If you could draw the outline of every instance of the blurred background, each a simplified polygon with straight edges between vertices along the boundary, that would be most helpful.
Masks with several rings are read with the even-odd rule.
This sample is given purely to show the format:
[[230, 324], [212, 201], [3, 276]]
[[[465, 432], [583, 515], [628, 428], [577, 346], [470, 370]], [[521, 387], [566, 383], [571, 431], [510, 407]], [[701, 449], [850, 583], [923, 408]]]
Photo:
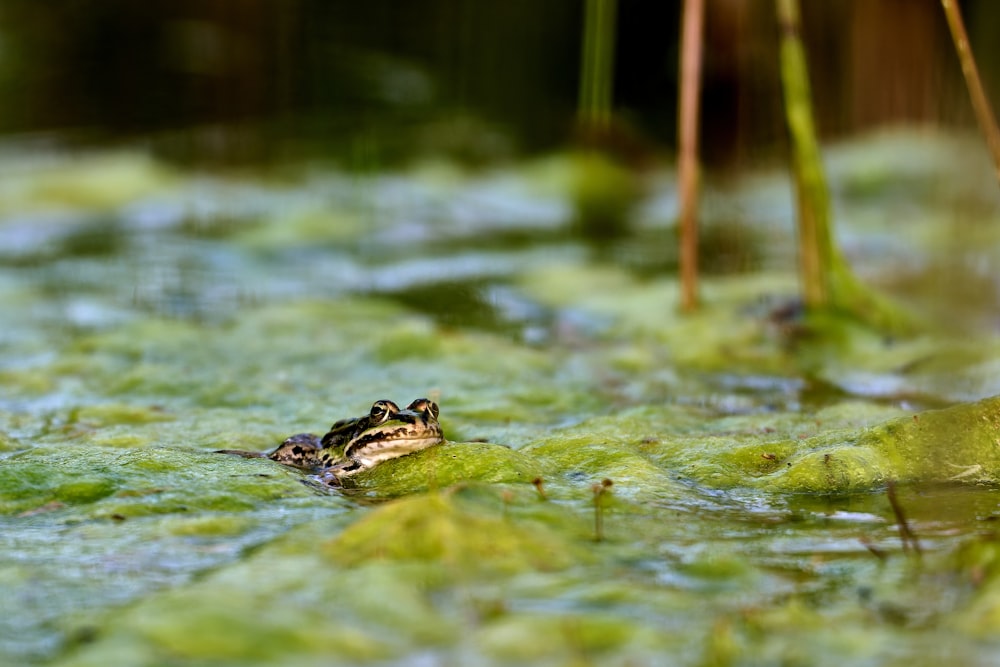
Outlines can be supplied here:
[[[473, 164], [559, 148], [571, 138], [578, 89], [583, 7], [582, 0], [511, 1], [437, 0], [342, 2], [319, 0], [0, 0], [0, 134], [21, 139], [52, 138], [84, 146], [145, 140], [159, 156], [186, 163], [256, 163], [315, 156], [388, 164], [437, 152]], [[906, 122], [950, 127], [975, 125], [939, 0], [805, 0], [802, 8], [818, 123], [824, 138], [840, 137], [882, 125]], [[784, 129], [777, 64], [776, 25], [772, 0], [708, 0], [703, 99], [703, 151], [708, 167], [742, 167], [783, 153]], [[671, 153], [675, 140], [680, 1], [619, 0], [614, 95], [630, 150]], [[965, 0], [961, 3], [974, 51], [996, 108], [1000, 89], [1000, 4], [987, 0]]]

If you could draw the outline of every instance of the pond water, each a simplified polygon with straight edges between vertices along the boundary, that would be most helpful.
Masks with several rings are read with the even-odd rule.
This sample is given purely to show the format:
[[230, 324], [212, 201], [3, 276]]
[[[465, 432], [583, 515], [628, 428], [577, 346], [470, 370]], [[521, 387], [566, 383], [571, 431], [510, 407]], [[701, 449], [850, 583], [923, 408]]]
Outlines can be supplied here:
[[[899, 132], [875, 136], [830, 151], [841, 242], [860, 274], [920, 314], [921, 334], [894, 339], [849, 322], [812, 322], [795, 316], [794, 233], [788, 179], [770, 171], [708, 184], [704, 205], [706, 269], [701, 313], [678, 315], [672, 220], [676, 205], [670, 172], [623, 175], [638, 184], [621, 228], [587, 228], [578, 188], [596, 168], [584, 156], [564, 155], [472, 174], [445, 163], [425, 163], [396, 173], [358, 174], [312, 164], [270, 173], [188, 173], [136, 153], [0, 155], [0, 581], [0, 663], [44, 665], [296, 664], [512, 664], [691, 665], [994, 664], [1000, 611], [1000, 495], [1000, 359], [997, 334], [998, 203], [988, 167], [968, 158], [977, 139]], [[268, 450], [293, 432], [324, 432], [336, 419], [363, 414], [376, 398], [405, 403], [424, 395], [440, 402], [447, 444], [383, 464], [339, 490], [271, 461], [222, 456], [215, 449]]]

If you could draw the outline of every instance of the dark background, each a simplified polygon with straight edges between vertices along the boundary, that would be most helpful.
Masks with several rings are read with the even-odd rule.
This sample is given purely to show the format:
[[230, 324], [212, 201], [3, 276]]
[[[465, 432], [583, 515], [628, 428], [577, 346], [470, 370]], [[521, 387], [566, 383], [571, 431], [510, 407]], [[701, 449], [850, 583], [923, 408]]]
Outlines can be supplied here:
[[[145, 141], [162, 155], [179, 161], [260, 162], [316, 155], [386, 163], [433, 151], [476, 162], [557, 148], [571, 142], [578, 84], [583, 0], [350, 0], [0, 0], [0, 138], [39, 138], [86, 144]], [[803, 0], [803, 13], [818, 124], [826, 139], [892, 123], [913, 122], [941, 126], [972, 126], [974, 122], [960, 71], [938, 0]], [[784, 142], [773, 0], [707, 0], [702, 132], [705, 161], [713, 167], [740, 165], [769, 158]], [[656, 152], [670, 154], [675, 142], [679, 0], [619, 0], [614, 102], [631, 139]], [[1000, 2], [965, 0], [962, 5], [973, 48], [995, 107], [1000, 83]]]

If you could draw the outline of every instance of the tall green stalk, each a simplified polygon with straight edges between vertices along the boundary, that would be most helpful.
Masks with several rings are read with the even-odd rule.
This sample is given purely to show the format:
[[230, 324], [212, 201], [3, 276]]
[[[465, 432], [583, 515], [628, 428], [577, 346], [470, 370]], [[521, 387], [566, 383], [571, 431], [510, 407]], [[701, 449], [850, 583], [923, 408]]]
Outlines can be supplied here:
[[904, 333], [912, 328], [912, 323], [906, 314], [858, 281], [834, 242], [832, 230], [830, 197], [814, 124], [806, 58], [800, 35], [801, 29], [799, 0], [775, 0], [780, 32], [780, 64], [786, 115], [791, 141], [794, 181], [796, 185], [800, 273], [804, 300], [808, 310], [840, 311], [886, 331]]
[[579, 120], [584, 127], [599, 129], [607, 128], [611, 123], [613, 76], [617, 6], [617, 0], [585, 0], [584, 33], [581, 58], [581, 75], [578, 108]]
[[830, 306], [832, 299], [830, 280], [835, 251], [831, 234], [829, 193], [823, 168], [813, 120], [811, 97], [805, 53], [800, 37], [800, 17], [798, 0], [775, 0], [780, 30], [780, 53], [781, 75], [784, 93], [786, 118], [791, 138], [793, 169], [797, 198], [800, 273], [805, 304], [812, 309]]

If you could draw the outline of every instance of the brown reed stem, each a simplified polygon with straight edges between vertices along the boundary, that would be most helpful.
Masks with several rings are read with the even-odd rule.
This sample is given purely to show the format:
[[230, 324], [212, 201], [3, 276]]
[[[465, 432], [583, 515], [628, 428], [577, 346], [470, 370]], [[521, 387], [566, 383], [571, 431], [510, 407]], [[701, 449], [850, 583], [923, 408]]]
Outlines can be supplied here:
[[1000, 132], [989, 100], [985, 93], [968, 39], [961, 13], [957, 0], [941, 0], [941, 4], [947, 20], [951, 34], [966, 82], [974, 112], [994, 162], [998, 182], [1000, 182]]
[[678, 133], [679, 155], [678, 161], [679, 219], [679, 260], [681, 295], [681, 310], [689, 312], [697, 308], [698, 302], [698, 222], [699, 166], [698, 162], [699, 104], [703, 42], [704, 0], [685, 0], [683, 6], [680, 67], [680, 91], [678, 121]]

